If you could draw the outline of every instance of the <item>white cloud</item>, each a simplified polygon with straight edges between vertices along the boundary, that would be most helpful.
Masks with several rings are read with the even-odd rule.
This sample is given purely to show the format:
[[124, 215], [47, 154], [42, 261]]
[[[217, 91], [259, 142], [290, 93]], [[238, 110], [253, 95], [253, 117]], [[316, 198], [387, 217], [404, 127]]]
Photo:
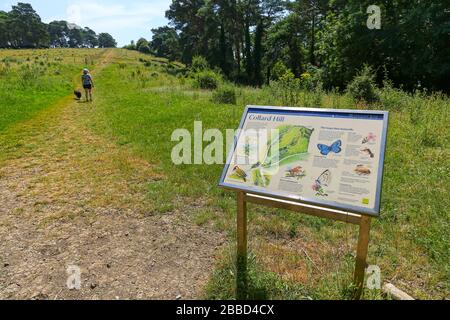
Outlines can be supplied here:
[[79, 0], [71, 2], [67, 8], [67, 21], [83, 26], [87, 26], [99, 32], [121, 30], [125, 28], [135, 28], [148, 27], [148, 23], [153, 19], [163, 17], [171, 2], [170, 0], [149, 0], [144, 3], [135, 1], [131, 1], [127, 4], [108, 4], [103, 1], [95, 1]]

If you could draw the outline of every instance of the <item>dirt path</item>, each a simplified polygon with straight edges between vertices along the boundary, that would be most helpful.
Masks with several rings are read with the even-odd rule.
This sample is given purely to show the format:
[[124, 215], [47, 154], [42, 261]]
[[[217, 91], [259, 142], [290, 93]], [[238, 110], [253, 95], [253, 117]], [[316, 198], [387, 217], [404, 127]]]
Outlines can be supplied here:
[[[80, 122], [80, 115], [95, 111], [95, 104], [80, 104], [66, 98], [41, 113], [32, 120], [20, 124], [0, 135], [0, 149], [4, 151], [4, 158], [0, 166], [0, 299], [65, 299], [72, 298], [95, 299], [117, 299], [148, 298], [152, 299], [199, 298], [212, 269], [216, 250], [224, 241], [223, 236], [206, 228], [197, 226], [191, 222], [188, 215], [190, 208], [162, 215], [152, 212], [152, 203], [145, 197], [148, 182], [165, 178], [153, 172], [152, 165], [134, 155], [130, 151], [94, 134]], [[81, 290], [69, 290], [66, 284], [68, 276], [67, 268], [70, 264], [81, 268]], [[97, 73], [115, 57], [113, 51], [108, 51], [95, 71]]]

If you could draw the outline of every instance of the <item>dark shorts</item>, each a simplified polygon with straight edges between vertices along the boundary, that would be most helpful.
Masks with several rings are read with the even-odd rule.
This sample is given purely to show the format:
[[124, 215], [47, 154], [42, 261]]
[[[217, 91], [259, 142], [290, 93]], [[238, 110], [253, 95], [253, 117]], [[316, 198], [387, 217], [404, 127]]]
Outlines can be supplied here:
[[88, 90], [92, 89], [92, 85], [90, 84], [88, 85], [83, 85], [84, 90], [85, 89], [90, 89]]

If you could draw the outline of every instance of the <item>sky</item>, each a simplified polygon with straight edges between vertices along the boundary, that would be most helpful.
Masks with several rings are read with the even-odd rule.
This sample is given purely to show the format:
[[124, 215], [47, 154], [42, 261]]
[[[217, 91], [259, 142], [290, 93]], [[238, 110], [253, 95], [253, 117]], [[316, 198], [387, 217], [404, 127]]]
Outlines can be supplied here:
[[162, 26], [167, 25], [168, 21], [165, 17], [165, 12], [171, 4], [171, 0], [0, 0], [0, 10], [11, 11], [11, 6], [19, 2], [30, 3], [40, 16], [43, 22], [48, 23], [55, 20], [65, 20], [83, 27], [89, 27], [97, 33], [106, 32], [110, 33], [116, 40], [119, 46], [129, 44], [131, 40], [138, 40], [141, 36], [150, 40], [152, 35], [151, 29]]

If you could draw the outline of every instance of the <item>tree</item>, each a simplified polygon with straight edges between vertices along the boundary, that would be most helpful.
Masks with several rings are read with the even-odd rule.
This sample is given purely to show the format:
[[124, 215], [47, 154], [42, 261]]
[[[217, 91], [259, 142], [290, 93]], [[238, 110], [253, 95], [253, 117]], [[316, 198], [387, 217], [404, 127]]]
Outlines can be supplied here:
[[229, 77], [231, 74], [233, 70], [233, 66], [234, 62], [233, 59], [233, 55], [231, 47], [231, 42], [229, 38], [227, 37], [225, 29], [225, 25], [223, 22], [220, 27], [219, 52], [219, 65], [225, 75]]
[[68, 47], [69, 30], [66, 21], [53, 21], [49, 23], [48, 27], [48, 31], [50, 39], [50, 46], [54, 48]]
[[287, 65], [294, 75], [298, 77], [301, 73], [304, 67], [305, 54], [303, 46], [304, 42], [301, 36], [305, 33], [303, 31], [301, 18], [296, 13], [292, 13], [287, 16], [272, 26], [269, 30], [265, 45], [267, 49], [266, 55], [270, 57], [272, 62], [283, 61], [285, 65]]
[[9, 30], [10, 38], [9, 44], [14, 48], [31, 48], [48, 47], [50, 38], [47, 30], [47, 26], [42, 22], [39, 16], [30, 4], [22, 3], [19, 2], [16, 6], [12, 6], [12, 10], [8, 13], [7, 26]]
[[263, 25], [261, 20], [256, 27], [255, 36], [254, 57], [253, 59], [254, 63], [254, 74], [253, 78], [254, 80], [254, 84], [258, 85], [258, 86], [262, 85], [263, 80], [262, 77], [262, 65], [261, 67], [263, 52], [262, 40], [263, 36]]
[[6, 12], [2, 11], [0, 11], [0, 48], [4, 48], [9, 47], [9, 38], [8, 19], [8, 15]]
[[157, 56], [162, 57], [168, 58], [170, 60], [176, 60], [181, 58], [181, 54], [178, 35], [175, 29], [168, 26], [156, 28], [151, 30], [153, 34], [151, 43], [151, 47]]
[[219, 67], [227, 77], [239, 82], [259, 85], [262, 81], [262, 69], [266, 60], [264, 59], [266, 30], [276, 21], [277, 21], [285, 10], [285, 0], [194, 0], [188, 1], [174, 0], [165, 15], [170, 21], [170, 25], [176, 29], [179, 37], [179, 43], [182, 53], [181, 60], [188, 64], [194, 55], [203, 55], [212, 67]]
[[98, 44], [100, 48], [115, 48], [117, 45], [117, 43], [113, 37], [108, 33], [100, 33], [98, 36]]
[[68, 44], [70, 48], [79, 48], [83, 47], [83, 36], [81, 28], [80, 28], [76, 26], [71, 26], [68, 31]]
[[309, 63], [312, 65], [316, 65], [316, 50], [317, 32], [321, 29], [328, 10], [330, 1], [326, 0], [304, 0], [300, 1], [296, 1], [289, 5], [292, 7], [292, 11], [296, 13], [300, 19], [303, 31], [303, 37], [306, 44], [305, 48], [308, 52]]
[[81, 29], [82, 37], [82, 42], [84, 47], [91, 48], [97, 47], [99, 44], [98, 38], [95, 32], [96, 31], [94, 31], [88, 27], [85, 27], [82, 31]]
[[140, 38], [136, 43], [136, 50], [138, 50], [140, 52], [145, 53], [147, 54], [151, 52], [151, 50], [149, 42], [144, 38]]
[[[51, 21], [48, 25], [42, 22], [39, 16], [30, 4], [23, 3], [19, 3], [13, 6], [11, 12], [0, 11], [0, 48], [39, 48], [43, 47], [62, 48], [66, 47], [77, 48], [93, 48], [99, 46], [99, 41], [95, 31], [87, 27], [83, 28], [67, 21]], [[106, 33], [102, 35], [102, 47], [115, 47], [116, 43], [112, 36]]]
[[[365, 63], [371, 66], [375, 73], [378, 84], [382, 82], [385, 69], [389, 78], [398, 86], [411, 90], [420, 85], [427, 88], [450, 91], [450, 44], [450, 21], [447, 1], [399, 0], [378, 0], [382, 15], [382, 30], [369, 30], [366, 25], [368, 6], [373, 3], [368, 0], [173, 0], [166, 15], [177, 34], [181, 61], [190, 63], [193, 56], [200, 55], [204, 56], [212, 68], [219, 67], [227, 77], [236, 81], [259, 85], [262, 81], [263, 69], [267, 80], [271, 78], [271, 69], [278, 60], [286, 65], [296, 77], [312, 67], [319, 68], [321, 79], [326, 88], [337, 87], [344, 89]], [[161, 55], [168, 55], [159, 47], [163, 39], [156, 39], [155, 44]]]
[[373, 2], [366, 0], [334, 1], [328, 14], [322, 30], [320, 31], [318, 48], [319, 60], [324, 67], [327, 86], [339, 86], [343, 88], [365, 64], [372, 66], [376, 75], [377, 82], [381, 83], [387, 71], [388, 77], [398, 86], [402, 85], [404, 89], [412, 90], [419, 85], [431, 89], [450, 91], [450, 63], [448, 58], [450, 54], [450, 19], [444, 1], [426, 2], [416, 0], [408, 1], [394, 0], [390, 1], [384, 0], [379, 3], [382, 14], [382, 30], [369, 30], [366, 26], [367, 15], [365, 10]]
[[82, 28], [74, 24], [70, 24], [66, 21], [51, 21], [48, 26], [48, 31], [50, 38], [50, 46], [53, 47], [90, 48], [98, 47], [98, 39], [96, 34], [93, 30], [88, 27]]

